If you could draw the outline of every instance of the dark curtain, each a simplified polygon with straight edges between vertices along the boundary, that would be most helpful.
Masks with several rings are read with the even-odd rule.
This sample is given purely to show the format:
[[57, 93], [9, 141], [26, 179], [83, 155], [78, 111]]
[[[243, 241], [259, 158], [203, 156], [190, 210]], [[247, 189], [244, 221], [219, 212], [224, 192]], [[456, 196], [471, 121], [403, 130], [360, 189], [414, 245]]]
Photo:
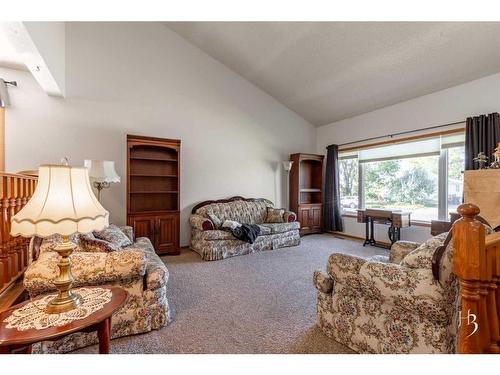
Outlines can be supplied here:
[[329, 145], [327, 149], [326, 172], [325, 177], [325, 188], [323, 214], [323, 231], [343, 231], [343, 226], [341, 214], [340, 196], [339, 175], [338, 146], [336, 145]]
[[467, 118], [466, 123], [465, 152], [465, 170], [472, 170], [479, 168], [478, 164], [473, 162], [473, 159], [477, 156], [479, 152], [484, 152], [489, 159], [490, 164], [493, 160], [493, 153], [498, 142], [500, 142], [500, 114], [495, 112], [488, 115], [483, 115]]

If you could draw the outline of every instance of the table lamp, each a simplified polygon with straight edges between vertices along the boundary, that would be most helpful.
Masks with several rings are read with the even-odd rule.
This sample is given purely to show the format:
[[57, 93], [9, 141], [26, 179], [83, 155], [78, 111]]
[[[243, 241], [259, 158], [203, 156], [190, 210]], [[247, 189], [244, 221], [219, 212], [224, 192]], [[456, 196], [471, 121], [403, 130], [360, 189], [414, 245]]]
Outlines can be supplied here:
[[70, 235], [78, 233], [87, 233], [97, 230], [101, 230], [109, 225], [109, 213], [100, 205], [93, 192], [90, 184], [87, 167], [72, 167], [65, 165], [40, 165], [38, 183], [32, 198], [28, 202], [11, 220], [11, 235], [29, 237], [33, 236], [46, 237], [57, 234], [62, 236], [63, 241], [53, 249], [60, 255], [59, 266], [59, 276], [55, 279], [54, 284], [58, 290], [58, 295], [48, 303], [46, 310], [49, 314], [66, 312], [75, 308], [81, 304], [81, 297], [70, 290], [74, 279], [71, 273], [71, 263], [69, 257], [76, 245], [69, 241]]
[[101, 202], [101, 190], [105, 188], [109, 188], [111, 183], [116, 183], [120, 182], [120, 178], [115, 170], [114, 161], [89, 160], [85, 160], [84, 165], [89, 171], [89, 177], [93, 182], [93, 186], [97, 189], [99, 202]]

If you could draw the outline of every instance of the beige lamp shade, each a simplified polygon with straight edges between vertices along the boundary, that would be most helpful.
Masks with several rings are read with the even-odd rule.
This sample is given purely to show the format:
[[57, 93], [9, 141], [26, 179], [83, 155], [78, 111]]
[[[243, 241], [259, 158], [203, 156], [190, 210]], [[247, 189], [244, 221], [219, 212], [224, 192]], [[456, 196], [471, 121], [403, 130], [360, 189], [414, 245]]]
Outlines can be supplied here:
[[87, 167], [73, 167], [58, 165], [41, 165], [39, 169], [38, 184], [32, 197], [21, 211], [12, 218], [11, 235], [34, 236], [46, 237], [54, 234], [69, 235], [76, 233], [86, 233], [96, 230], [101, 230], [109, 225], [109, 214], [99, 203], [92, 190], [89, 179]]
[[293, 163], [293, 161], [282, 161], [283, 169], [287, 172], [289, 172], [291, 170]]
[[85, 160], [84, 165], [89, 171], [89, 176], [93, 181], [100, 182], [116, 183], [120, 182], [120, 176], [116, 173], [115, 168], [114, 161], [89, 160]]

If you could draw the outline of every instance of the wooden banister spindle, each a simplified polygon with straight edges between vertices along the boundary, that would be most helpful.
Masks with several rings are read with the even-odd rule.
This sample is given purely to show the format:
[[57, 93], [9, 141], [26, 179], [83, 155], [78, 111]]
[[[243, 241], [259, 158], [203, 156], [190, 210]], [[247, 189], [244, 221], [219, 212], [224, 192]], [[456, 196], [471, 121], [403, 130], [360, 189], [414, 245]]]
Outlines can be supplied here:
[[[475, 217], [479, 214], [480, 210], [477, 206], [470, 204], [464, 204], [458, 207], [458, 213], [463, 217], [454, 223], [453, 228], [454, 247], [453, 264], [453, 269], [455, 274], [459, 280], [461, 304], [460, 325], [458, 335], [458, 353], [482, 353], [482, 346], [484, 345], [483, 332], [484, 328], [482, 318], [480, 313], [481, 297], [481, 264], [485, 262], [485, 251], [484, 247], [485, 239], [485, 231], [484, 227]], [[475, 328], [477, 323], [477, 329], [474, 333]]]
[[[15, 181], [14, 186], [14, 196], [15, 200], [14, 211], [14, 215], [20, 211], [22, 207], [23, 183], [23, 178], [19, 177], [15, 177], [14, 180]], [[20, 273], [24, 268], [24, 261], [25, 263], [24, 257], [23, 244], [25, 239], [21, 236], [15, 237], [15, 251], [17, 255], [17, 273]]]
[[29, 239], [24, 238], [19, 236], [15, 237], [10, 236], [11, 218], [25, 206], [33, 194], [36, 187], [37, 181], [37, 177], [0, 172], [0, 299], [4, 291], [21, 276], [28, 264], [28, 253]]
[[490, 342], [488, 348], [489, 352], [499, 354], [500, 352], [500, 339], [499, 314], [500, 310], [497, 309], [497, 269], [496, 271], [498, 252], [499, 247], [496, 246], [486, 247], [487, 257], [487, 270], [489, 278], [489, 282], [487, 284], [487, 308], [490, 332]]
[[[8, 216], [7, 227], [8, 233], [10, 233], [11, 223], [11, 218], [15, 215], [16, 203], [16, 194], [17, 190], [16, 177], [9, 177], [9, 193], [8, 197], [9, 201]], [[16, 276], [19, 271], [18, 266], [18, 261], [19, 255], [17, 252], [16, 239], [12, 239], [10, 243], [9, 250], [9, 256], [12, 262], [11, 277]]]
[[[5, 237], [1, 225], [0, 227], [0, 290], [2, 290], [4, 286], [7, 282], [6, 279], [6, 275], [8, 266], [8, 262], [5, 255]], [[4, 188], [4, 180], [3, 182], [4, 177], [0, 175], [0, 220], [1, 218], [1, 207], [5, 189]]]
[[8, 176], [2, 176], [2, 187], [3, 187], [1, 200], [0, 201], [0, 213], [1, 217], [2, 225], [0, 229], [2, 233], [2, 247], [3, 269], [3, 278], [4, 284], [8, 284], [10, 280], [11, 267], [10, 263], [9, 252], [9, 241], [10, 237], [9, 233], [5, 224], [8, 220], [8, 209], [9, 205], [8, 194], [8, 184], [9, 180]]

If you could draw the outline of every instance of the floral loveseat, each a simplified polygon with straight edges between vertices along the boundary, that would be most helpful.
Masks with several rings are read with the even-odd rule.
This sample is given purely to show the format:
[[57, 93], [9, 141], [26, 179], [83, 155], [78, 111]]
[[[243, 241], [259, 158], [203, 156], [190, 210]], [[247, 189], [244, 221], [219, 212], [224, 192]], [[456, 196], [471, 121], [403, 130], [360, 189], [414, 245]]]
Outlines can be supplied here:
[[376, 257], [368, 260], [342, 254], [333, 254], [328, 258], [327, 272], [315, 271], [314, 282], [317, 289], [317, 323], [326, 335], [360, 353], [453, 353], [455, 349], [458, 309], [458, 288], [456, 279], [451, 271], [453, 247], [451, 242], [446, 248], [439, 264], [439, 281], [432, 274], [432, 258], [437, 248], [444, 244], [447, 233], [432, 238], [421, 245], [412, 242], [400, 241], [393, 244], [389, 257]]
[[[234, 256], [247, 254], [259, 251], [270, 250], [290, 246], [296, 246], [301, 242], [299, 233], [300, 223], [296, 221], [296, 214], [286, 210], [278, 221], [282, 222], [267, 223], [268, 207], [273, 209], [273, 203], [265, 199], [248, 199], [241, 197], [233, 197], [226, 200], [202, 202], [193, 208], [189, 221], [192, 228], [191, 248], [202, 256], [203, 260], [218, 260]], [[237, 239], [229, 232], [217, 229], [214, 220], [224, 221], [231, 220], [247, 224], [257, 224], [260, 228], [260, 234], [252, 245]]]
[[[170, 321], [170, 311], [166, 293], [166, 287], [169, 275], [168, 271], [165, 265], [157, 255], [149, 239], [144, 237], [134, 239], [132, 227], [120, 227], [133, 244], [124, 248], [109, 252], [86, 252], [79, 242], [78, 237], [72, 237], [72, 241], [79, 245], [71, 257], [72, 271], [75, 281], [73, 287], [99, 285], [119, 286], [125, 289], [129, 294], [126, 304], [112, 316], [112, 338], [147, 332], [167, 325]], [[31, 262], [25, 273], [24, 280], [24, 285], [31, 297], [56, 291], [52, 283], [58, 274], [58, 254], [50, 250], [59, 238], [44, 239], [38, 249], [37, 241], [31, 241], [30, 255], [39, 253], [37, 260]], [[61, 353], [71, 351], [89, 345], [97, 343], [96, 332], [92, 333], [76, 333], [55, 341], [45, 341], [34, 346], [34, 352], [49, 353]]]

